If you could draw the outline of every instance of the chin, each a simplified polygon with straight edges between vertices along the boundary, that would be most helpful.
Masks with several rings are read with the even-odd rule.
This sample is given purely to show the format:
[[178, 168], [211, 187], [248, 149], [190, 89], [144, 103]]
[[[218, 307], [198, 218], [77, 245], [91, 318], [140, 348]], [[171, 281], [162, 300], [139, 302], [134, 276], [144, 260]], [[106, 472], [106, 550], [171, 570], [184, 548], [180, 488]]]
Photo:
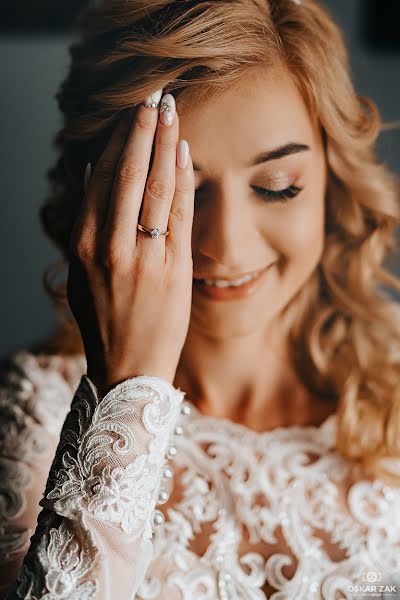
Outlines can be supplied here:
[[219, 339], [223, 339], [235, 337], [242, 337], [256, 334], [267, 328], [269, 323], [273, 321], [276, 315], [273, 310], [265, 308], [267, 304], [265, 298], [260, 305], [254, 306], [250, 309], [246, 309], [238, 303], [223, 303], [224, 305], [217, 303], [211, 305], [207, 310], [202, 307], [193, 307], [191, 315], [191, 325], [195, 330], [204, 332], [207, 336]]

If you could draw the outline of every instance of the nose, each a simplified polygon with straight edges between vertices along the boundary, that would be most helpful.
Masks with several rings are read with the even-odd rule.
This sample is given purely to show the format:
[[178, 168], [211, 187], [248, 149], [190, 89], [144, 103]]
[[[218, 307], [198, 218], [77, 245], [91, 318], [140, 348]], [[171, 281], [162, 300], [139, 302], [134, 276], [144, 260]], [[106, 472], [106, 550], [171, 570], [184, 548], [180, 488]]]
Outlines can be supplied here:
[[205, 262], [205, 258], [222, 265], [222, 273], [228, 276], [255, 270], [266, 265], [266, 249], [267, 241], [263, 239], [261, 225], [257, 218], [257, 212], [251, 203], [248, 192], [233, 182], [229, 185], [213, 186], [213, 190], [209, 190], [205, 200], [200, 200], [201, 208], [196, 212], [194, 229], [195, 235], [193, 253]]

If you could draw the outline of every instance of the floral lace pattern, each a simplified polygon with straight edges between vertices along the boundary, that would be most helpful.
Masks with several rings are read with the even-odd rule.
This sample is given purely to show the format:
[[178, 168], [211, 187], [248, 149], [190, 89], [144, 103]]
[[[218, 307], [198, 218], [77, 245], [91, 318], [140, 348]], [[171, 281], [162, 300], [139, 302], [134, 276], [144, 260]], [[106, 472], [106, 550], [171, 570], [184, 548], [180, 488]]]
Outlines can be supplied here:
[[98, 589], [97, 582], [87, 578], [98, 550], [91, 539], [89, 544], [90, 535], [87, 531], [87, 541], [83, 543], [81, 535], [79, 544], [74, 534], [69, 528], [67, 521], [62, 521], [59, 527], [49, 528], [47, 535], [42, 536], [36, 552], [39, 570], [31, 570], [27, 564], [23, 564], [19, 577], [19, 584], [16, 590], [16, 598], [21, 598], [53, 600], [91, 600]]
[[[50, 357], [44, 360], [23, 351], [15, 356], [15, 368], [0, 391], [0, 411], [4, 417], [0, 443], [0, 468], [5, 475], [0, 492], [1, 548], [6, 559], [21, 555], [32, 532], [31, 545], [8, 598], [59, 600], [95, 599], [158, 600], [317, 600], [359, 599], [355, 586], [362, 585], [365, 574], [378, 574], [381, 583], [396, 588], [387, 598], [400, 598], [400, 489], [366, 479], [335, 450], [336, 418], [333, 414], [318, 427], [290, 427], [259, 433], [233, 422], [200, 414], [193, 404], [183, 401], [184, 393], [159, 378], [143, 376], [124, 381], [100, 400], [92, 383], [85, 375], [82, 357]], [[31, 491], [36, 489], [38, 499], [37, 526], [25, 517], [32, 503]], [[36, 482], [39, 473], [48, 475], [44, 493], [38, 494]], [[186, 416], [183, 429], [179, 412]]]
[[38, 358], [23, 349], [13, 355], [4, 376], [4, 381], [0, 388], [0, 560], [2, 564], [24, 550], [34, 529], [16, 523], [26, 510], [28, 492], [40, 483], [44, 485], [49, 468], [48, 456], [54, 455], [56, 441], [71, 403], [71, 383], [61, 376], [59, 370], [65, 367], [76, 387], [86, 359], [80, 356], [69, 361], [61, 357], [49, 357], [46, 367], [39, 365]]
[[179, 473], [179, 488], [172, 503], [165, 507], [166, 521], [154, 536], [155, 554], [136, 597], [142, 600], [263, 600], [330, 600], [359, 598], [353, 593], [369, 573], [377, 573], [382, 583], [395, 586], [397, 593], [389, 598], [400, 598], [400, 488], [393, 488], [380, 482], [357, 479], [357, 471], [335, 451], [336, 415], [331, 415], [318, 427], [292, 427], [257, 433], [229, 420], [203, 416], [192, 405], [192, 416], [185, 426], [186, 435], [179, 439], [175, 468]]
[[[83, 377], [72, 404], [49, 477], [45, 497], [41, 504], [68, 518], [89, 513], [98, 520], [116, 524], [126, 533], [131, 534], [142, 527], [148, 515], [148, 509], [156, 488], [170, 431], [176, 418], [178, 405], [184, 394], [171, 394], [168, 383], [156, 378], [141, 376], [123, 382], [106, 395], [99, 404], [94, 391], [87, 391], [92, 385], [87, 376]], [[137, 410], [144, 398], [151, 400], [143, 408], [142, 422], [147, 431], [158, 438], [150, 436], [146, 447], [139, 449], [144, 443], [136, 441], [131, 418]], [[138, 451], [145, 451], [131, 459]]]
[[[15, 584], [8, 597], [57, 599], [98, 597], [104, 593], [107, 598], [115, 586], [113, 580], [120, 568], [127, 568], [126, 556], [130, 557], [133, 572], [139, 565], [138, 576], [126, 584], [127, 598], [131, 597], [143, 576], [152, 552], [151, 538], [160, 512], [154, 509], [158, 499], [157, 494], [166, 473], [166, 454], [171, 447], [174, 426], [185, 394], [162, 379], [146, 375], [126, 380], [115, 387], [102, 399], [98, 399], [97, 390], [86, 375], [82, 375], [63, 425], [43, 496], [38, 504], [44, 508], [38, 516], [37, 526]], [[9, 436], [3, 431], [3, 454], [15, 445], [14, 462], [15, 478], [21, 490], [18, 498], [11, 503], [12, 509], [3, 514], [4, 529], [23, 512], [27, 505], [22, 489], [33, 480], [29, 467], [23, 462], [15, 462], [16, 457], [26, 456], [32, 460], [25, 446], [22, 452], [20, 436]], [[119, 541], [120, 553], [111, 561], [107, 560], [108, 548]], [[37, 452], [47, 449], [41, 422], [42, 443], [37, 445]], [[26, 427], [29, 418], [25, 411], [21, 416], [21, 422]], [[16, 385], [18, 379], [16, 372], [10, 377]], [[28, 384], [21, 384], [19, 389], [32, 389]], [[45, 409], [34, 406], [37, 415]], [[11, 394], [11, 389], [6, 385], [3, 389]], [[26, 355], [29, 367], [32, 357]], [[18, 487], [11, 482], [13, 492]], [[33, 399], [25, 398], [25, 404]], [[46, 404], [48, 395], [44, 394]], [[10, 487], [4, 494], [10, 493]]]

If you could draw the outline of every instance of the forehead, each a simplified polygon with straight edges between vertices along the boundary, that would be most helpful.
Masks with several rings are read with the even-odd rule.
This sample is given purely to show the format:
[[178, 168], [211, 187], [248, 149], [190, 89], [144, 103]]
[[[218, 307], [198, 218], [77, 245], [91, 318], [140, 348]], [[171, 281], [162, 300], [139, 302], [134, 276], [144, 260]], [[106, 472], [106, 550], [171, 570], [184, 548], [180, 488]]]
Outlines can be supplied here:
[[285, 68], [279, 67], [254, 68], [243, 77], [238, 84], [220, 94], [216, 98], [196, 100], [186, 96], [181, 107], [177, 101], [180, 121], [180, 137], [188, 139], [194, 161], [198, 158], [203, 165], [206, 158], [208, 164], [214, 160], [221, 160], [221, 154], [233, 168], [240, 168], [249, 161], [249, 153], [254, 156], [259, 151], [263, 151], [291, 142], [307, 143], [312, 146], [317, 134], [316, 127], [311, 118], [306, 104], [291, 75]]

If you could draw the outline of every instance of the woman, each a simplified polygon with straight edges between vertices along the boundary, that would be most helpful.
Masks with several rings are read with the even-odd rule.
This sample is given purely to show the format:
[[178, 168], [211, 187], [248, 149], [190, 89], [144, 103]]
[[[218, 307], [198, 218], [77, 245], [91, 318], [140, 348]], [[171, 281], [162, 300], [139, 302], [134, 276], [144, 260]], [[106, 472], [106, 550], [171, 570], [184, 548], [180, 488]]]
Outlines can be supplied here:
[[1, 400], [5, 426], [2, 440], [3, 498], [2, 547], [4, 559], [3, 584], [9, 598], [230, 599], [331, 599], [369, 592], [400, 592], [400, 470], [399, 307], [378, 284], [400, 291], [400, 282], [382, 262], [396, 247], [394, 233], [399, 221], [398, 190], [393, 176], [378, 161], [373, 150], [381, 125], [374, 103], [354, 94], [341, 33], [325, 10], [312, 0], [242, 0], [191, 2], [110, 1], [90, 10], [81, 21], [82, 38], [72, 49], [72, 67], [58, 97], [66, 121], [57, 139], [61, 157], [50, 175], [54, 188], [40, 215], [47, 234], [56, 242], [69, 266], [67, 297], [76, 324], [66, 322], [45, 349], [15, 352], [4, 377]]

